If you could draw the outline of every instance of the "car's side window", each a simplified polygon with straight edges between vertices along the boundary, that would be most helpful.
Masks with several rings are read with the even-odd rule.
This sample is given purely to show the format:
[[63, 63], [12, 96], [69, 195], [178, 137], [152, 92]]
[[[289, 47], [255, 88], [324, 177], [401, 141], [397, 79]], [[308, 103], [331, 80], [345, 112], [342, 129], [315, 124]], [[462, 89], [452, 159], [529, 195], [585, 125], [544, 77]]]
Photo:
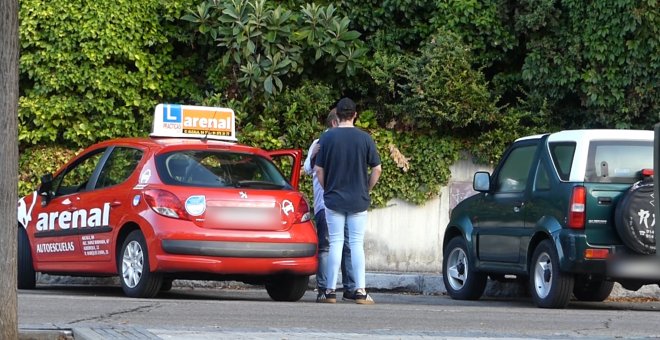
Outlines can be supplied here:
[[549, 146], [553, 162], [562, 181], [569, 181], [572, 164], [576, 147], [576, 142], [559, 142], [557, 143], [551, 143]]
[[95, 188], [98, 189], [113, 186], [121, 183], [128, 179], [132, 173], [133, 173], [141, 159], [143, 154], [142, 150], [125, 147], [115, 147], [105, 163], [98, 180]]
[[515, 148], [511, 151], [501, 167], [497, 176], [497, 192], [521, 192], [525, 190], [529, 172], [531, 167], [535, 151], [537, 147], [536, 145], [526, 145]]
[[95, 150], [86, 155], [66, 170], [58, 175], [53, 181], [53, 191], [54, 196], [60, 196], [74, 193], [84, 191], [105, 149], [98, 149], [100, 150]]
[[550, 182], [549, 178], [548, 171], [542, 162], [539, 162], [536, 173], [535, 180], [534, 190], [539, 191], [549, 190], [550, 188]]

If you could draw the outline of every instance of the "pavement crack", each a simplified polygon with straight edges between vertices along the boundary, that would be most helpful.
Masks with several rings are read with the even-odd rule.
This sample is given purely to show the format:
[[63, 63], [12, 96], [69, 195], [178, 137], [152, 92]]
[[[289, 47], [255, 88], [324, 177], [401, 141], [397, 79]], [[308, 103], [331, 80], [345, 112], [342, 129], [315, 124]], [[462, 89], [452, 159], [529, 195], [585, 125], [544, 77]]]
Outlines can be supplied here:
[[155, 308], [159, 308], [161, 304], [157, 303], [156, 304], [146, 305], [114, 312], [107, 313], [91, 317], [80, 319], [74, 320], [67, 323], [71, 324], [75, 324], [85, 322], [101, 320], [105, 320], [114, 316], [127, 313], [143, 312], [147, 312]]
[[605, 319], [607, 320], [602, 321], [602, 327], [598, 327], [588, 328], [578, 329], [574, 330], [575, 333], [581, 336], [591, 336], [590, 332], [593, 331], [606, 329], [610, 329], [611, 327], [611, 322], [614, 320], [611, 318]]

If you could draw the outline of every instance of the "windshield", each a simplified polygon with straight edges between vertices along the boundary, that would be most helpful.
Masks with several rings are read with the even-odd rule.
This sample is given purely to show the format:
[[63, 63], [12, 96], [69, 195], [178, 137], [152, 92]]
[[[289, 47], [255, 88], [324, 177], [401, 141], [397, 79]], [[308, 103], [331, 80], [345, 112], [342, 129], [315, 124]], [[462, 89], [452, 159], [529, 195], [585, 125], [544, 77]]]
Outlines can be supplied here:
[[289, 189], [290, 186], [281, 173], [273, 163], [267, 159], [256, 155], [223, 151], [203, 150], [186, 150], [161, 154], [156, 157], [157, 172], [164, 183], [175, 185], [213, 187], [226, 187], [268, 189]]

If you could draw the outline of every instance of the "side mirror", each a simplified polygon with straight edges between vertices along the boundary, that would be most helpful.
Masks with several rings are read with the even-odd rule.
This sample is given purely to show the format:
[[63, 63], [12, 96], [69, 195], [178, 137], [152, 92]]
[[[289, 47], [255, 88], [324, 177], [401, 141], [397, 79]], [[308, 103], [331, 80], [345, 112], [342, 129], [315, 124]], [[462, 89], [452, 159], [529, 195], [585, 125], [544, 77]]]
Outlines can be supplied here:
[[479, 171], [474, 174], [473, 183], [473, 188], [475, 191], [482, 192], [486, 192], [490, 191], [490, 174], [487, 172]]
[[52, 188], [53, 178], [52, 174], [48, 173], [50, 174], [46, 174], [41, 177], [41, 184], [38, 190], [39, 195], [42, 196], [42, 205], [46, 205], [50, 199], [51, 193]]

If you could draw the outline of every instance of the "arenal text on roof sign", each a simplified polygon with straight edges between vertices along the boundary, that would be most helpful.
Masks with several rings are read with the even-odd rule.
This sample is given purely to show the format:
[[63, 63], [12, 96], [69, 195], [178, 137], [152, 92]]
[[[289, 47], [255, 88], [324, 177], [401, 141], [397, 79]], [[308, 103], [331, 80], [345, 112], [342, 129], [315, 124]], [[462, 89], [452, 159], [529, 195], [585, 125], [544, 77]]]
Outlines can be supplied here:
[[159, 104], [156, 108], [154, 118], [152, 136], [163, 137], [199, 137], [229, 141], [236, 141], [235, 132], [235, 117], [233, 109], [225, 108], [181, 105], [175, 104]]

